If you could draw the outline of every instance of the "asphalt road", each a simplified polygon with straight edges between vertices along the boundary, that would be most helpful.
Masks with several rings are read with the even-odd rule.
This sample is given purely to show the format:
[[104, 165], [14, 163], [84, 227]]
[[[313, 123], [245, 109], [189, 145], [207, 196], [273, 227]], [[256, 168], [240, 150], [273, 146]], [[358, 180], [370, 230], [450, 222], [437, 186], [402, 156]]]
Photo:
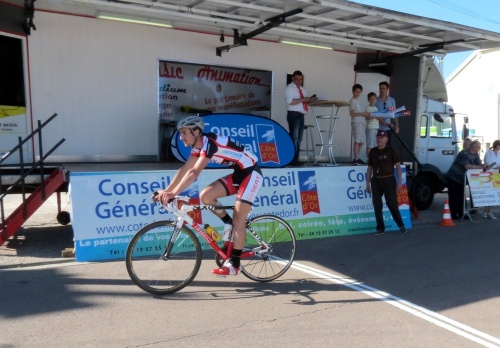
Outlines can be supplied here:
[[498, 251], [500, 240], [499, 222], [474, 215], [474, 222], [460, 221], [453, 227], [441, 227], [444, 195], [439, 195], [431, 208], [412, 221], [414, 226], [406, 235], [394, 232], [382, 236], [360, 235], [298, 242], [296, 258], [293, 268], [277, 281], [262, 284], [248, 280], [242, 275], [227, 279], [214, 277], [209, 271], [216, 266], [212, 260], [204, 260], [201, 270], [193, 283], [178, 293], [163, 297], [153, 296], [142, 291], [130, 281], [123, 262], [79, 263], [60, 257], [62, 249], [72, 246], [71, 226], [58, 226], [55, 220], [55, 202], [50, 202], [25, 225], [18, 235], [0, 248], [0, 347], [192, 347], [196, 346], [217, 347], [223, 346], [274, 347], [500, 347], [500, 255]]

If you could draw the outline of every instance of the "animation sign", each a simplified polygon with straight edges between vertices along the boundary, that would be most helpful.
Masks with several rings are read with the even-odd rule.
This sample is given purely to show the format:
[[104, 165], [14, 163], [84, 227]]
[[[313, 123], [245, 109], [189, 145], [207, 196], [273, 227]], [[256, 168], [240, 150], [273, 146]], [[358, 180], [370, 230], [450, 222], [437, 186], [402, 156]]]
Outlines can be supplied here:
[[271, 106], [272, 72], [260, 70], [233, 68], [203, 64], [192, 64], [169, 61], [159, 61], [159, 116], [162, 121], [176, 121], [185, 113], [195, 114], [218, 113], [230, 112], [259, 114], [264, 111], [270, 112]]

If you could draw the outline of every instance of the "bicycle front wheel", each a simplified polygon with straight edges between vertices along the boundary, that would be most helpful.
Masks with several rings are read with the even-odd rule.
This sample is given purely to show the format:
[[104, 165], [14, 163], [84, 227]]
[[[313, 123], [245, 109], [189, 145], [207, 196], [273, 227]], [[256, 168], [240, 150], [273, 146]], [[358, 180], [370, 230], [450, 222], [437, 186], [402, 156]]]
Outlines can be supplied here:
[[202, 256], [201, 245], [195, 234], [185, 226], [178, 230], [172, 221], [159, 221], [150, 224], [141, 229], [132, 239], [127, 249], [126, 260], [127, 270], [133, 282], [142, 289], [153, 294], [161, 295], [174, 293], [185, 287], [194, 279], [200, 268]]
[[[246, 240], [241, 261], [242, 273], [250, 279], [261, 282], [266, 282], [274, 280], [281, 276], [288, 270], [292, 263], [294, 258], [296, 247], [296, 239], [293, 231], [290, 225], [284, 220], [274, 215], [262, 215], [253, 218], [247, 224]], [[251, 255], [246, 258], [245, 255]]]

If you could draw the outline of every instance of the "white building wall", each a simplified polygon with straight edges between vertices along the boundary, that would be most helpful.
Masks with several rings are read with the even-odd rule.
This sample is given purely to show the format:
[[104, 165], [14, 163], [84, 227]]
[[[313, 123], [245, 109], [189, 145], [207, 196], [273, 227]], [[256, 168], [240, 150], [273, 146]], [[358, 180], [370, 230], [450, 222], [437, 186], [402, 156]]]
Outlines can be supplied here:
[[469, 124], [470, 128], [475, 130], [475, 137], [484, 142], [490, 144], [495, 140], [500, 138], [499, 110], [500, 106], [499, 102], [500, 90], [500, 49], [493, 49], [491, 50], [477, 51], [461, 66], [459, 67], [447, 81], [447, 86], [449, 102], [457, 113], [466, 113], [469, 117]]
[[[29, 63], [31, 87], [31, 104], [34, 120], [44, 120], [54, 113], [59, 115], [45, 131], [43, 136], [56, 141], [64, 137], [67, 141], [53, 154], [57, 156], [129, 156], [158, 155], [158, 59], [175, 60], [183, 62], [202, 63], [269, 70], [274, 73], [272, 112], [271, 116], [287, 129], [285, 104], [283, 94], [286, 83], [286, 74], [298, 69], [305, 74], [305, 87], [310, 94], [324, 95], [328, 99], [349, 101], [354, 75], [355, 54], [346, 53], [252, 40], [247, 47], [234, 48], [217, 58], [214, 48], [221, 45], [218, 36], [161, 28], [52, 13], [37, 12], [37, 29], [28, 37]], [[350, 122], [347, 108], [343, 108], [339, 114], [341, 118], [337, 124], [336, 143], [342, 145], [335, 149], [335, 155], [349, 157], [350, 151]], [[313, 124], [312, 116], [308, 114], [306, 123]]]

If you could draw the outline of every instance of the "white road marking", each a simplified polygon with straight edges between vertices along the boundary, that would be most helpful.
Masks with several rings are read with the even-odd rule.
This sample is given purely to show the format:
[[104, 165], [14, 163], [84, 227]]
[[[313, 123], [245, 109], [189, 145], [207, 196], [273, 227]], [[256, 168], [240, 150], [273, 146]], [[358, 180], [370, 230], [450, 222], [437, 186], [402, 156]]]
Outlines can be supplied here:
[[65, 267], [84, 265], [91, 264], [95, 262], [78, 262], [78, 263], [73, 260], [65, 262], [49, 262], [41, 264], [33, 265], [14, 264], [7, 267], [0, 266], [0, 272], [21, 271], [29, 271], [41, 269], [49, 269]]
[[434, 324], [486, 347], [500, 347], [500, 339], [448, 318], [444, 316], [402, 299], [369, 286], [351, 278], [346, 278], [311, 267], [302, 264], [294, 261], [291, 267], [298, 270], [350, 288], [354, 290], [359, 291], [369, 296], [387, 303], [418, 317]]

